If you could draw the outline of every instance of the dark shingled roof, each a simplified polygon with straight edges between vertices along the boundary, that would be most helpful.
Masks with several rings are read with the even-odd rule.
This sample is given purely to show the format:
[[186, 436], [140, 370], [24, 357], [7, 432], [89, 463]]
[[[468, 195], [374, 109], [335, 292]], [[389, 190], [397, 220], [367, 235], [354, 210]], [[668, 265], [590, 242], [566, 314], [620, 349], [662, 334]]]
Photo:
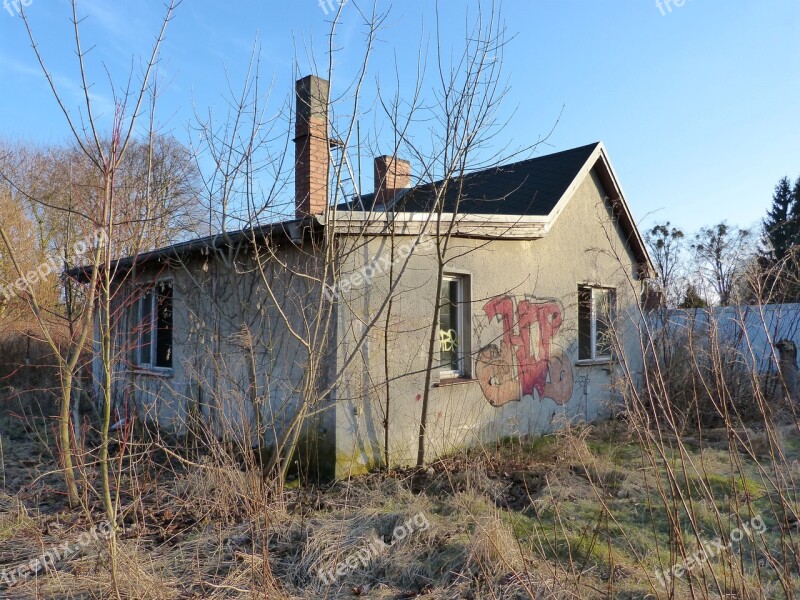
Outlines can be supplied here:
[[[548, 216], [569, 187], [600, 143], [596, 143], [503, 166], [475, 172], [464, 176], [459, 209], [460, 214], [530, 216]], [[288, 238], [303, 237], [313, 230], [324, 227], [324, 222], [315, 216], [302, 219], [274, 223], [223, 235], [218, 234], [185, 242], [116, 261], [114, 266], [126, 269], [135, 263], [142, 264], [153, 261], [168, 261], [216, 247], [244, 243], [256, 238], [283, 236]], [[435, 199], [435, 190], [443, 185], [439, 183], [422, 185], [400, 194], [393, 208], [395, 212], [429, 212]], [[650, 268], [651, 263], [635, 225], [623, 203], [623, 226], [640, 262]], [[362, 195], [363, 210], [356, 200], [336, 206], [338, 211], [371, 210], [375, 194]], [[459, 187], [457, 179], [449, 183], [443, 212], [453, 213]], [[92, 269], [77, 267], [69, 271], [70, 276], [88, 278]]]
[[[458, 208], [458, 213], [484, 214], [547, 216], [566, 191], [599, 143], [592, 144], [523, 161], [471, 173], [462, 178], [461, 197]], [[409, 190], [399, 197], [394, 207], [394, 211], [429, 212], [435, 199], [435, 190], [441, 188], [443, 181], [432, 184], [425, 184]], [[448, 186], [443, 212], [453, 213], [461, 182], [453, 179]], [[347, 204], [339, 205], [338, 210], [362, 210], [356, 199]], [[362, 195], [364, 210], [370, 210], [374, 201], [374, 194]]]

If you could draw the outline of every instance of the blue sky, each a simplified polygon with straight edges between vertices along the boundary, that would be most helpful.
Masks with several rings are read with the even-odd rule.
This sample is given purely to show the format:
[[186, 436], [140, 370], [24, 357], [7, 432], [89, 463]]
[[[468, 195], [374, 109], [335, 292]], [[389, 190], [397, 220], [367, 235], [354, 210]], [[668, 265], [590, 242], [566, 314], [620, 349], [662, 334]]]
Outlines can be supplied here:
[[[527, 146], [548, 133], [561, 115], [552, 136], [535, 151], [540, 154], [604, 140], [636, 218], [644, 225], [666, 220], [690, 230], [723, 220], [747, 226], [764, 217], [774, 185], [781, 176], [800, 177], [800, 4], [797, 0], [685, 0], [683, 5], [657, 8], [655, 0], [505, 0], [502, 14], [512, 38], [505, 51], [504, 72], [510, 86], [499, 116], [508, 123], [492, 140], [498, 149]], [[316, 0], [223, 2], [208, 0], [185, 0], [170, 23], [159, 69], [161, 95], [156, 114], [160, 129], [186, 141], [193, 115], [224, 112], [228, 86], [239, 86], [255, 41], [259, 40], [263, 78], [274, 88], [269, 110], [280, 111], [295, 78], [326, 64], [329, 17]], [[107, 123], [112, 107], [106, 68], [119, 86], [132, 69], [137, 76], [156, 32], [163, 7], [161, 0], [80, 0], [83, 32], [93, 96]], [[0, 136], [49, 143], [67, 140], [70, 134], [36, 63], [22, 25], [11, 7], [0, 11]], [[377, 1], [380, 10], [391, 10], [370, 60], [368, 86], [380, 80], [388, 89], [399, 76], [401, 92], [412, 89], [420, 53], [431, 69], [435, 17], [432, 0]], [[79, 106], [80, 92], [67, 0], [28, 0], [26, 11], [53, 76], [73, 111]], [[357, 4], [349, 0], [336, 42], [334, 97], [356, 73], [364, 50], [364, 35]], [[444, 47], [462, 48], [467, 15], [474, 15], [478, 1], [440, 1]], [[384, 125], [366, 102], [360, 126], [385, 137]]]

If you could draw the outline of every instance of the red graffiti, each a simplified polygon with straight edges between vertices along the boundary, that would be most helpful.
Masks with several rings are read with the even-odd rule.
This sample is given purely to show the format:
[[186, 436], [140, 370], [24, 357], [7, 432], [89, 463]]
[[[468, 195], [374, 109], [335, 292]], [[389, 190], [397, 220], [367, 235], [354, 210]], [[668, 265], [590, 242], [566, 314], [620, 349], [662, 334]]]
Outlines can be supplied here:
[[[516, 318], [516, 328], [520, 333], [515, 333], [514, 301], [510, 298], [505, 296], [492, 299], [483, 309], [490, 320], [499, 317], [503, 324], [503, 344], [514, 348], [517, 360], [522, 395], [532, 395], [535, 388], [541, 397], [544, 393], [550, 356], [551, 342], [562, 322], [561, 308], [554, 303], [531, 304], [527, 299], [518, 303]], [[538, 356], [533, 355], [531, 341], [531, 326], [535, 323], [539, 326]]]
[[[479, 378], [485, 394], [493, 405], [498, 406], [527, 395], [533, 396], [534, 389], [540, 398], [550, 397], [559, 404], [568, 401], [572, 391], [572, 369], [562, 353], [551, 357], [552, 342], [563, 321], [561, 306], [555, 302], [533, 302], [522, 299], [515, 308], [515, 300], [507, 296], [499, 296], [485, 304], [484, 311], [490, 321], [497, 319], [502, 323], [503, 333], [502, 350], [493, 345], [483, 349], [479, 357]], [[516, 362], [516, 378], [513, 372], [512, 362]], [[518, 385], [512, 385], [514, 379], [518, 380]]]

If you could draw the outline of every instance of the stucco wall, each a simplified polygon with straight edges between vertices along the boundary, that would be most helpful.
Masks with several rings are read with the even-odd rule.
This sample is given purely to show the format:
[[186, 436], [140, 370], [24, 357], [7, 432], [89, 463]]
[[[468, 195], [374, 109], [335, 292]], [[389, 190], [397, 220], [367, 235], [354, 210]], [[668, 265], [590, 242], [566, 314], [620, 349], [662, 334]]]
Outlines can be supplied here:
[[[579, 365], [577, 351], [578, 284], [592, 284], [616, 288], [619, 333], [632, 369], [641, 369], [637, 307], [642, 285], [636, 279], [637, 265], [613, 219], [600, 181], [593, 174], [584, 180], [545, 238], [533, 241], [452, 239], [449, 255], [454, 257], [444, 272], [468, 275], [471, 285], [470, 382], [432, 388], [430, 396], [427, 458], [443, 454], [456, 447], [510, 436], [539, 434], [554, 430], [568, 421], [600, 419], [609, 413], [614, 378], [620, 375], [618, 365]], [[388, 395], [391, 462], [408, 463], [415, 461], [431, 321], [435, 299], [437, 266], [431, 247], [420, 246], [411, 257], [394, 296], [390, 319], [380, 318], [337, 391], [337, 473], [342, 475], [382, 461], [384, 409]], [[497, 393], [488, 382], [481, 350], [493, 344], [501, 351], [504, 344], [503, 327], [498, 317], [488, 317], [506, 310], [516, 324], [521, 305], [530, 310], [558, 311], [561, 323], [551, 338], [535, 324], [530, 328], [533, 369], [549, 358], [551, 377], [546, 381], [533, 374], [534, 389], [523, 390], [517, 375], [514, 399], [495, 407], [488, 400]], [[385, 270], [339, 297], [340, 361], [351, 352], [365, 325], [379, 310], [389, 290], [389, 275]], [[374, 238], [359, 253], [353, 253], [343, 271], [343, 278], [390, 252], [390, 239]], [[410, 237], [395, 237], [395, 250], [410, 247]], [[389, 337], [387, 386], [384, 337]], [[550, 380], [557, 369], [562, 375], [563, 384]], [[395, 271], [405, 262], [395, 259]]]
[[[437, 275], [434, 241], [418, 244], [407, 264], [399, 257], [410, 251], [414, 237], [344, 236], [339, 241], [340, 277], [353, 285], [325, 293], [317, 281], [320, 255], [307, 244], [299, 247], [288, 241], [271, 249], [277, 254], [259, 270], [251, 250], [240, 252], [233, 263], [211, 255], [197, 255], [184, 264], [149, 268], [126, 286], [130, 289], [150, 279], [168, 277], [174, 282], [173, 371], [162, 375], [128, 369], [132, 342], [126, 337], [130, 327], [126, 310], [120, 310], [118, 350], [121, 357], [115, 377], [115, 396], [120, 406], [130, 397], [140, 414], [175, 432], [185, 431], [189, 413], [200, 414], [218, 436], [271, 446], [298, 408], [308, 367], [309, 351], [291, 330], [308, 340], [324, 301], [336, 299], [331, 317], [323, 326], [330, 337], [324, 348], [311, 347], [316, 356], [315, 385], [320, 390], [337, 381], [329, 398], [305, 394], [314, 404], [305, 434], [313, 461], [322, 471], [345, 475], [383, 463], [384, 423], [388, 423], [391, 464], [403, 464], [415, 461]], [[641, 289], [636, 263], [614, 220], [599, 178], [588, 175], [542, 240], [452, 238], [446, 272], [469, 276], [469, 380], [450, 385], [434, 384], [430, 391], [427, 452], [428, 460], [462, 446], [513, 436], [542, 434], [569, 422], [598, 419], [608, 414], [620, 362], [590, 365], [578, 364], [577, 344], [578, 285], [590, 284], [616, 288], [618, 338], [630, 371], [641, 370], [638, 301]], [[528, 364], [498, 376], [492, 352], [508, 357], [523, 352]], [[351, 276], [383, 257], [389, 257], [368, 279]], [[522, 328], [517, 319], [525, 312], [542, 316]], [[513, 325], [511, 337], [504, 335], [503, 314]], [[521, 348], [523, 334], [530, 335], [530, 348]]]
[[[264, 258], [260, 267], [249, 248], [238, 253], [232, 261], [213, 254], [195, 257], [183, 264], [142, 269], [134, 282], [127, 283], [117, 302], [118, 323], [117, 364], [114, 389], [116, 404], [122, 408], [129, 397], [139, 416], [177, 434], [185, 433], [191, 415], [197, 415], [218, 437], [234, 440], [245, 446], [273, 446], [297, 410], [303, 398], [319, 399], [305, 390], [309, 350], [298, 338], [311, 339], [320, 311], [321, 287], [313, 277], [318, 261], [288, 241], [277, 249], [281, 262]], [[135, 341], [131, 335], [131, 290], [165, 278], [173, 282], [173, 368], [165, 372], [132, 368]], [[334, 413], [320, 403], [312, 409], [316, 414], [308, 423], [312, 455], [322, 454], [326, 463], [333, 454]], [[314, 385], [325, 387], [329, 373], [324, 352]], [[335, 327], [335, 322], [322, 321], [321, 329]], [[319, 463], [319, 456], [311, 456], [312, 462]]]

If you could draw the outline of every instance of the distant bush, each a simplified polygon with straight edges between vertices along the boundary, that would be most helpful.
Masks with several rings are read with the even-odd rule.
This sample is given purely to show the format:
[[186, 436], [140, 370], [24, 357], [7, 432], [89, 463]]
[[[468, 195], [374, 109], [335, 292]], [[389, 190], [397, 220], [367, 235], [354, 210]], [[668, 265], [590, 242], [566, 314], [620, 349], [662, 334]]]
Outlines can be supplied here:
[[748, 356], [749, 345], [742, 338], [741, 329], [721, 332], [713, 316], [699, 325], [691, 318], [682, 325], [669, 324], [656, 329], [646, 354], [644, 402], [652, 410], [658, 409], [661, 416], [668, 412], [678, 428], [714, 428], [730, 423], [737, 425], [763, 421], [765, 411], [776, 407], [780, 397], [776, 364], [759, 369], [753, 367], [753, 358]]

